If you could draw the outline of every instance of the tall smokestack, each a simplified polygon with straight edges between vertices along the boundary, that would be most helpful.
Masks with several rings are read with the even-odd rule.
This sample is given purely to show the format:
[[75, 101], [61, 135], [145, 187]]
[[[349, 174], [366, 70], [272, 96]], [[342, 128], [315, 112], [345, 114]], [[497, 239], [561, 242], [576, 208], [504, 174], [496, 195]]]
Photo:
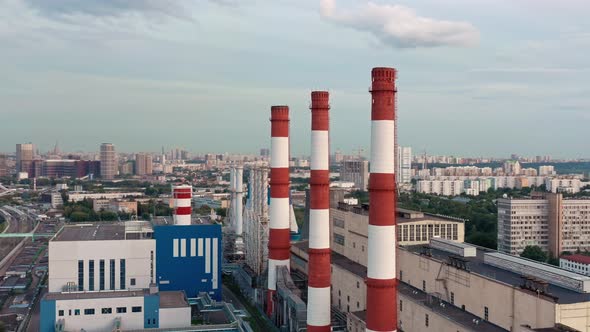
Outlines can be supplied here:
[[191, 225], [191, 215], [192, 211], [191, 207], [192, 197], [192, 186], [188, 185], [180, 185], [176, 186], [173, 186], [174, 210], [174, 217], [173, 215], [175, 225]]
[[241, 236], [243, 229], [243, 195], [243, 166], [238, 166], [235, 170], [235, 200], [234, 204], [235, 210], [234, 209], [235, 231], [236, 235]]
[[396, 206], [394, 165], [395, 97], [396, 90], [395, 86], [396, 70], [392, 68], [372, 68], [372, 103], [371, 118], [372, 122], [371, 137], [371, 157], [369, 185], [369, 208], [367, 286], [367, 306], [366, 327], [367, 331], [397, 331], [397, 291], [396, 268], [396, 219], [395, 210]]
[[331, 320], [331, 304], [330, 299], [331, 271], [329, 221], [329, 110], [329, 93], [325, 91], [313, 91], [311, 95], [312, 131], [311, 156], [309, 238], [309, 270], [307, 320], [307, 331], [314, 332], [329, 332]]
[[269, 250], [268, 273], [267, 313], [270, 317], [274, 313], [273, 296], [276, 291], [276, 271], [278, 266], [290, 266], [290, 246], [289, 203], [289, 183], [290, 179], [289, 168], [289, 110], [288, 106], [271, 106], [271, 141], [270, 182], [269, 231], [269, 241], [268, 246]]

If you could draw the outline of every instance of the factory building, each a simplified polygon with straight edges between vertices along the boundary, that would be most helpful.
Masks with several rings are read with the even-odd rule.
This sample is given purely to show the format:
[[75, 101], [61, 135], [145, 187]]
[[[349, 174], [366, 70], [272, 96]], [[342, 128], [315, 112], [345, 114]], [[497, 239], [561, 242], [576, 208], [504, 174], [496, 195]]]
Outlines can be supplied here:
[[221, 261], [222, 254], [221, 225], [215, 224], [190, 225], [190, 199], [192, 188], [188, 186], [174, 186], [176, 200], [175, 225], [154, 226], [142, 221], [109, 224], [103, 223], [91, 223], [64, 226], [49, 243], [49, 277], [48, 292], [41, 301], [41, 331], [81, 330], [90, 331], [149, 329], [153, 328], [170, 329], [191, 327], [191, 299], [202, 301], [203, 297], [216, 301], [221, 301]]

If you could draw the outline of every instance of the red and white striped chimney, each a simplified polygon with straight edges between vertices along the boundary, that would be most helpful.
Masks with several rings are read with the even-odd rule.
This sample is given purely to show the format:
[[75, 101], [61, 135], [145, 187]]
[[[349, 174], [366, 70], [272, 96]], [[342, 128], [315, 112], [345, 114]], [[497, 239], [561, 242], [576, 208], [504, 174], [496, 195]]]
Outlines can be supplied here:
[[331, 328], [331, 303], [330, 299], [331, 271], [329, 221], [329, 108], [329, 93], [325, 91], [313, 91], [311, 94], [312, 132], [311, 153], [309, 239], [308, 292], [307, 317], [307, 332], [329, 332]]
[[367, 286], [367, 306], [366, 331], [397, 331], [397, 291], [396, 268], [396, 202], [394, 164], [395, 131], [394, 126], [396, 100], [395, 96], [396, 90], [395, 86], [396, 70], [392, 68], [372, 68], [372, 103], [371, 118], [372, 122], [371, 135], [371, 157], [369, 185], [369, 208]]
[[289, 155], [289, 110], [288, 106], [271, 106], [271, 142], [270, 179], [269, 234], [269, 241], [268, 246], [269, 250], [268, 273], [267, 313], [270, 317], [274, 313], [273, 296], [276, 291], [276, 271], [278, 266], [285, 266], [290, 267], [290, 211], [289, 194], [290, 190]]
[[192, 198], [192, 186], [188, 185], [180, 185], [176, 186], [173, 186], [174, 210], [174, 217], [173, 215], [175, 225], [191, 225], [191, 216], [192, 210], [191, 206]]

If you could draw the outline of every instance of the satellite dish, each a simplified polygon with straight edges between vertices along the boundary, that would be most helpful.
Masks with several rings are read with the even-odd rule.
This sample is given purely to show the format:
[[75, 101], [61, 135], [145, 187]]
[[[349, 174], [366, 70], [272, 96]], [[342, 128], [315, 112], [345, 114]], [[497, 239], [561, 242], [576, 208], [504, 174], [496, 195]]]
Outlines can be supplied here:
[[503, 194], [503, 198], [508, 198], [508, 196], [505, 192], [505, 194]]

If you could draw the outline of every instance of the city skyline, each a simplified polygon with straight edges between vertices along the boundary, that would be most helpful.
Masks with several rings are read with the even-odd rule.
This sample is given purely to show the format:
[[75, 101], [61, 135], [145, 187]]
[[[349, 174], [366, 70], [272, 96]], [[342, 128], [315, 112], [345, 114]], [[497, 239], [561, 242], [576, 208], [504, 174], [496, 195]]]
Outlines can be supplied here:
[[[391, 65], [399, 70], [399, 118], [405, 125], [399, 128], [399, 145], [412, 146], [417, 153], [424, 150], [431, 154], [453, 154], [474, 156], [551, 155], [556, 158], [588, 157], [584, 149], [590, 134], [585, 130], [589, 120], [585, 51], [590, 47], [584, 14], [590, 5], [579, 0], [561, 4], [549, 1], [485, 1], [475, 4], [463, 0], [354, 2], [350, 1], [278, 1], [263, 5], [250, 1], [152, 2], [89, 1], [81, 3], [73, 1], [5, 0], [0, 15], [0, 39], [6, 47], [0, 72], [11, 79], [0, 84], [3, 124], [0, 151], [14, 151], [14, 144], [32, 141], [43, 151], [51, 148], [57, 138], [63, 151], [96, 151], [103, 141], [113, 142], [121, 152], [158, 151], [161, 146], [182, 146], [191, 151], [219, 151], [256, 153], [260, 147], [268, 147], [270, 105], [288, 104], [292, 110], [292, 155], [309, 154], [309, 91], [317, 87], [330, 90], [333, 127], [330, 149], [351, 153], [361, 147], [368, 153], [369, 139], [368, 109], [370, 77], [366, 73], [375, 64]], [[401, 21], [411, 28], [405, 31], [389, 23]], [[288, 20], [280, 13], [289, 12]], [[487, 12], [485, 18], [477, 9]]]

